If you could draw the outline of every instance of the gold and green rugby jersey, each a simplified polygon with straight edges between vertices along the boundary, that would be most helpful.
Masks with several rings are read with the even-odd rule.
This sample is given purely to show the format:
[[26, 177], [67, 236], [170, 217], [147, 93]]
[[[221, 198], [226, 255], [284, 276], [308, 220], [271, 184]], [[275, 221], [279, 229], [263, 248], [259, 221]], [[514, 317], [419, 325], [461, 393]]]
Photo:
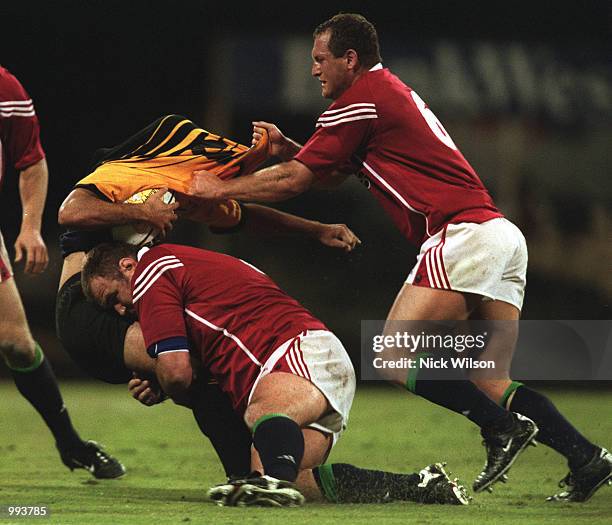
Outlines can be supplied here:
[[248, 147], [200, 128], [187, 118], [177, 115], [169, 115], [160, 118], [117, 147], [97, 151], [95, 169], [74, 186], [92, 190], [112, 202], [123, 202], [136, 193], [152, 188], [167, 187], [173, 191], [182, 209], [187, 211], [187, 217], [218, 227], [232, 227], [240, 221], [240, 207], [235, 200], [212, 204], [201, 201], [187, 195], [193, 171], [205, 170], [213, 173], [224, 179], [252, 172], [269, 157], [269, 143], [267, 135], [254, 147]]

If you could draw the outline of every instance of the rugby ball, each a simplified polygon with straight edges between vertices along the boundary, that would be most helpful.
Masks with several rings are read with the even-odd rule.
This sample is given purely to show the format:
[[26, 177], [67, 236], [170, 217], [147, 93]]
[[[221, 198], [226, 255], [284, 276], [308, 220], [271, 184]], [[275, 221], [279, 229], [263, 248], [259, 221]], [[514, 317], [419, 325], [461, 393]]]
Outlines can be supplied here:
[[[160, 233], [158, 229], [144, 222], [135, 223], [118, 226], [112, 228], [112, 235], [114, 240], [121, 241], [141, 247], [156, 240]], [[144, 204], [150, 197], [159, 191], [158, 189], [148, 189], [137, 193], [128, 198], [124, 203], [138, 205]], [[168, 191], [163, 195], [163, 200], [167, 205], [175, 202], [174, 192]]]

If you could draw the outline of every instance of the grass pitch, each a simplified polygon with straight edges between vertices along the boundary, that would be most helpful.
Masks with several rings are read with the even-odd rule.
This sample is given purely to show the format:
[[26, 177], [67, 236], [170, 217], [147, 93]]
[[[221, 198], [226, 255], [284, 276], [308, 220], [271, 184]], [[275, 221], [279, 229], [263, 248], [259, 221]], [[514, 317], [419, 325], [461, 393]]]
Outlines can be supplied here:
[[[612, 489], [604, 486], [587, 504], [579, 505], [545, 503], [544, 498], [556, 491], [556, 482], [567, 473], [562, 458], [542, 445], [525, 453], [510, 471], [510, 483], [496, 485], [494, 494], [477, 495], [470, 507], [450, 507], [397, 503], [382, 505], [349, 505], [309, 504], [299, 509], [253, 509], [219, 508], [205, 501], [205, 488], [223, 480], [223, 473], [207, 440], [199, 434], [190, 412], [169, 402], [153, 408], [142, 407], [128, 396], [125, 388], [89, 383], [63, 383], [62, 390], [73, 419], [83, 437], [97, 440], [126, 464], [129, 473], [121, 480], [98, 481], [82, 470], [71, 473], [60, 462], [49, 433], [39, 417], [8, 381], [0, 384], [0, 505], [48, 505], [51, 514], [49, 518], [0, 519], [0, 523], [30, 523], [139, 525], [231, 523], [255, 524], [350, 523], [486, 524], [548, 523], [595, 524], [612, 523]], [[332, 453], [331, 461], [352, 463], [360, 466], [406, 472], [416, 470], [434, 461], [448, 461], [450, 470], [469, 486], [485, 460], [477, 429], [465, 419], [393, 388], [358, 388], [348, 430]], [[596, 442], [608, 447], [612, 446], [612, 391], [553, 391], [546, 391], [562, 411]]]

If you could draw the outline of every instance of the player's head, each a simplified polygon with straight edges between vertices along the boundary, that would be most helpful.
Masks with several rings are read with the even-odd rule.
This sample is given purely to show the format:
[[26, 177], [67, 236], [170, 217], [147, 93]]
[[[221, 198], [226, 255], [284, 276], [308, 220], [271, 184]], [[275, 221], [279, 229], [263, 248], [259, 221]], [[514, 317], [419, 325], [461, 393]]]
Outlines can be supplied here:
[[314, 41], [312, 55], [313, 60], [312, 73], [321, 82], [322, 94], [325, 98], [337, 99], [360, 75], [381, 61], [379, 45], [376, 29], [366, 18], [358, 14], [340, 13], [319, 25], [313, 33]]
[[107, 309], [116, 308], [119, 312], [121, 307], [132, 307], [132, 297], [130, 281], [138, 263], [137, 258], [137, 247], [126, 243], [114, 242], [98, 245], [88, 252], [85, 261], [81, 274], [81, 282], [84, 294], [90, 300]]

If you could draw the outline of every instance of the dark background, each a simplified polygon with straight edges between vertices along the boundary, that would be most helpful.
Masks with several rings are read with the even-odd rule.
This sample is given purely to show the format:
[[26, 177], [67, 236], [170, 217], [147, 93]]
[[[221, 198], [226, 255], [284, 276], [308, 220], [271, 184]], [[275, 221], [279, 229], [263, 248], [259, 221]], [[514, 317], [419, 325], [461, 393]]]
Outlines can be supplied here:
[[[266, 2], [251, 6], [221, 2], [85, 2], [3, 3], [1, 7], [0, 62], [19, 78], [34, 100], [50, 169], [50, 183], [43, 230], [52, 261], [44, 277], [22, 277], [20, 268], [15, 269], [32, 328], [61, 375], [78, 373], [54, 338], [54, 298], [62, 262], [57, 249], [57, 209], [75, 182], [86, 175], [93, 150], [116, 144], [161, 115], [172, 112], [187, 115], [206, 128], [249, 144], [251, 120], [276, 121], [286, 134], [302, 142], [308, 138], [318, 113], [275, 103], [276, 73], [266, 66], [293, 36], [309, 39], [314, 26], [341, 10], [362, 13], [377, 25], [384, 59], [386, 46], [396, 50], [404, 46], [426, 46], [441, 40], [464, 46], [483, 41], [499, 47], [514, 43], [551, 49], [575, 64], [587, 64], [603, 56], [604, 77], [610, 79], [610, 41], [612, 17], [609, 2], [442, 2], [438, 1], [317, 3]], [[609, 121], [596, 119], [559, 122], [542, 114], [522, 114], [520, 109], [469, 114], [443, 108], [435, 112], [499, 200], [503, 200], [502, 185], [482, 154], [490, 130], [500, 132], [517, 123], [523, 138], [535, 136], [551, 144], [552, 157], [544, 159], [550, 176], [525, 171], [541, 193], [520, 184], [519, 207], [509, 214], [525, 231], [533, 257], [524, 316], [531, 319], [610, 319], [610, 271], [596, 279], [587, 274], [601, 273], [601, 262], [610, 246], [610, 147], [597, 147], [598, 141], [611, 137]], [[179, 228], [172, 240], [220, 249], [260, 266], [336, 331], [355, 358], [359, 354], [360, 319], [383, 319], [414, 261], [416, 250], [405, 242], [361, 187], [354, 182], [334, 193], [315, 193], [278, 206], [323, 221], [348, 223], [362, 237], [363, 247], [349, 255], [336, 253], [309, 240], [261, 240], [240, 236], [218, 239], [199, 227]], [[601, 168], [577, 174], [572, 184], [551, 184], [566, 145], [586, 151], [590, 147]], [[0, 199], [0, 224], [9, 250], [18, 232], [20, 216], [16, 174], [8, 173]], [[602, 252], [596, 269], [577, 261], [566, 260], [572, 250], [585, 250], [585, 239]], [[608, 181], [595, 208], [587, 188], [591, 181]], [[220, 62], [232, 70], [236, 83], [227, 93], [227, 79], [219, 78]], [[568, 243], [553, 251], [541, 248], [552, 235]], [[224, 63], [228, 45], [236, 40], [241, 57], [230, 53], [231, 64]], [[536, 213], [545, 206], [555, 220], [542, 220]], [[552, 225], [552, 232], [537, 227], [541, 222]], [[231, 100], [246, 85], [241, 101]], [[252, 104], [249, 95], [262, 100]]]

